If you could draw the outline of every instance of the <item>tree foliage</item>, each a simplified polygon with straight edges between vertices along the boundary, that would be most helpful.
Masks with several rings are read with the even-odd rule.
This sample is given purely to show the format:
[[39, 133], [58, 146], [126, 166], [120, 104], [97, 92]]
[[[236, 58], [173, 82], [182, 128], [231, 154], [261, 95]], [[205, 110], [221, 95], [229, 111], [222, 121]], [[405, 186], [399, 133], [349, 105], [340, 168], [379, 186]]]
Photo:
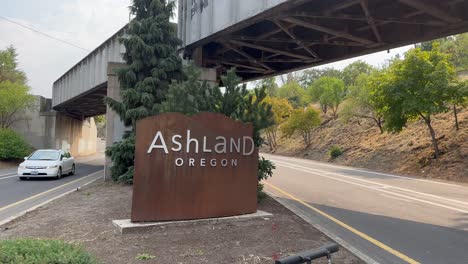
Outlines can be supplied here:
[[312, 84], [308, 89], [308, 95], [311, 101], [315, 102], [319, 102], [322, 112], [326, 113], [330, 109], [334, 118], [336, 118], [339, 106], [343, 100], [344, 96], [344, 82], [340, 79], [333, 77], [321, 77]]
[[456, 130], [459, 130], [458, 113], [458, 107], [464, 107], [468, 106], [468, 81], [461, 81], [459, 82], [455, 82], [451, 85], [450, 86], [448, 91], [449, 95], [449, 102], [452, 106], [454, 117], [454, 122]]
[[286, 121], [290, 114], [293, 108], [290, 103], [286, 99], [282, 98], [272, 97], [267, 97], [264, 101], [272, 106], [274, 124], [269, 127], [265, 129], [265, 132], [270, 150], [276, 149], [278, 145], [277, 140], [277, 132], [280, 125]]
[[267, 95], [270, 96], [275, 96], [275, 98], [278, 94], [278, 90], [279, 88], [277, 83], [276, 82], [276, 78], [274, 77], [271, 77], [260, 80], [257, 84], [256, 87], [257, 88], [265, 87]]
[[17, 54], [15, 49], [12, 45], [5, 50], [0, 50], [0, 82], [7, 81], [14, 83], [18, 83], [26, 85], [27, 80], [26, 75], [23, 71], [18, 69], [17, 58]]
[[312, 131], [315, 127], [319, 126], [321, 122], [319, 112], [313, 108], [309, 107], [309, 108], [294, 109], [291, 113], [290, 116], [285, 123], [281, 128], [284, 137], [291, 137], [294, 133], [299, 133], [303, 139], [305, 146], [308, 147], [311, 143], [311, 139]]
[[449, 59], [458, 70], [463, 70], [468, 69], [468, 33], [465, 33], [454, 36], [452, 36], [430, 41], [424, 42], [417, 45], [421, 50], [426, 51], [431, 51], [436, 45], [440, 50], [442, 52], [450, 55]]
[[361, 73], [355, 80], [353, 85], [349, 86], [347, 98], [342, 107], [340, 111], [340, 117], [342, 121], [347, 122], [354, 118], [361, 119], [367, 119], [372, 120], [376, 124], [382, 134], [384, 132], [383, 128], [383, 124], [384, 120], [381, 112], [378, 108], [376, 103], [371, 95], [373, 92], [373, 85], [371, 85], [371, 79], [374, 77]]
[[342, 72], [342, 79], [347, 90], [350, 86], [356, 85], [356, 83], [358, 76], [363, 75], [370, 75], [374, 69], [372, 66], [365, 62], [360, 60], [357, 61], [352, 63], [345, 67]]
[[106, 154], [111, 157], [113, 164], [111, 171], [112, 177], [119, 181], [131, 183], [133, 178], [133, 173], [135, 130], [137, 120], [157, 114], [161, 111], [161, 104], [164, 100], [171, 81], [183, 79], [181, 59], [177, 56], [176, 49], [181, 43], [176, 34], [175, 29], [168, 20], [173, 16], [174, 1], [148, 0], [133, 0], [130, 12], [134, 15], [134, 19], [130, 22], [126, 32], [128, 36], [122, 40], [126, 50], [123, 56], [127, 65], [117, 71], [121, 89], [121, 102], [107, 97], [106, 102], [120, 117], [126, 126], [131, 126], [132, 130], [126, 133], [122, 141], [114, 144], [106, 150]]
[[12, 126], [15, 122], [25, 119], [24, 115], [24, 111], [30, 108], [34, 105], [34, 96], [29, 94], [29, 87], [23, 84], [17, 82], [13, 83], [7, 80], [7, 81], [0, 82], [0, 128], [8, 128]]
[[308, 87], [314, 83], [314, 82], [322, 77], [331, 77], [341, 79], [343, 78], [342, 71], [332, 68], [326, 68], [320, 69], [316, 68], [312, 68], [304, 71], [299, 79], [299, 83], [304, 87]]
[[447, 111], [447, 103], [450, 99], [448, 91], [451, 82], [454, 76], [454, 69], [449, 60], [449, 56], [441, 52], [436, 45], [431, 51], [424, 51], [418, 48], [408, 51], [404, 59], [393, 63], [388, 70], [380, 74], [380, 78], [376, 79], [372, 85], [375, 85], [376, 89], [373, 94], [374, 99], [381, 111], [385, 120], [384, 129], [391, 132], [397, 132], [401, 131], [408, 121], [417, 118], [421, 118], [427, 126], [430, 133], [433, 147], [436, 157], [440, 155], [440, 152], [435, 132], [432, 125], [432, 115]]
[[280, 87], [278, 91], [278, 97], [281, 98], [287, 99], [292, 106], [296, 108], [296, 107], [303, 106], [305, 102], [305, 97], [306, 93], [303, 87], [300, 86], [298, 82], [292, 81], [294, 82], [289, 82]]
[[27, 143], [23, 137], [17, 134], [11, 129], [0, 128], [0, 160], [17, 159], [21, 159], [29, 155], [32, 150], [31, 146]]

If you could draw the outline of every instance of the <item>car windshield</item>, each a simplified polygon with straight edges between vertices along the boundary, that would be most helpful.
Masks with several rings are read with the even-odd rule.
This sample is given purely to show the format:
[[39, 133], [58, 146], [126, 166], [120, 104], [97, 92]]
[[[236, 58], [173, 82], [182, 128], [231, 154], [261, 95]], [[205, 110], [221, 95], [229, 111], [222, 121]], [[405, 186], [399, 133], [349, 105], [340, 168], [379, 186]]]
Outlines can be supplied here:
[[59, 152], [55, 151], [36, 151], [27, 159], [30, 160], [57, 160], [59, 157]]

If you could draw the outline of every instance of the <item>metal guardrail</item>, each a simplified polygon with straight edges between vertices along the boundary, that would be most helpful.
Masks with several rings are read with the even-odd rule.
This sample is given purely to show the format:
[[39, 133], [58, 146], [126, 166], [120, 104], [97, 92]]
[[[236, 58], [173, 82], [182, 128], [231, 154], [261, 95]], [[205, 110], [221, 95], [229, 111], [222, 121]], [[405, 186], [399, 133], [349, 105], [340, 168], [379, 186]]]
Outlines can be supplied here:
[[335, 243], [331, 243], [317, 249], [305, 251], [299, 253], [295, 255], [289, 256], [275, 261], [275, 264], [300, 264], [304, 263], [311, 264], [313, 259], [314, 260], [324, 257], [327, 257], [328, 261], [329, 264], [331, 264], [331, 254], [332, 254], [339, 251], [339, 246]]

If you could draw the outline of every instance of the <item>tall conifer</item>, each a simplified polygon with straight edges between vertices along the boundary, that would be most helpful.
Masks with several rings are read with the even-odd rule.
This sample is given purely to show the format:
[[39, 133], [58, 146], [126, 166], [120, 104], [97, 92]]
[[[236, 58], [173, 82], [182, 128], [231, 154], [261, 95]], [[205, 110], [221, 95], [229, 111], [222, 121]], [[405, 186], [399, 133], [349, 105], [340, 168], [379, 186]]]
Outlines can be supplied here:
[[121, 91], [121, 101], [117, 101], [111, 98], [105, 98], [106, 102], [120, 117], [124, 124], [132, 129], [125, 133], [123, 140], [106, 149], [106, 155], [110, 156], [113, 163], [111, 174], [113, 179], [122, 182], [131, 183], [133, 179], [134, 152], [135, 146], [135, 128], [137, 120], [150, 116], [158, 114], [167, 91], [172, 80], [182, 80], [183, 76], [181, 59], [177, 55], [176, 48], [182, 44], [176, 35], [176, 27], [168, 21], [173, 15], [175, 1], [157, 0], [133, 0], [130, 12], [134, 15], [134, 19], [130, 22], [126, 32], [127, 36], [122, 41], [126, 49], [124, 56], [127, 65], [117, 70]]

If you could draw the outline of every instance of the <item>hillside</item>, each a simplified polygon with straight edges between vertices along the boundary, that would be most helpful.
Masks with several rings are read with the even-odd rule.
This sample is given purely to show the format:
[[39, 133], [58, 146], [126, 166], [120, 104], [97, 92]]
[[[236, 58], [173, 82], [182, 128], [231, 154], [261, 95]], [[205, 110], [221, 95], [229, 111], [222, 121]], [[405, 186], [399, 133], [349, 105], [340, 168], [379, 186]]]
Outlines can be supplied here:
[[[455, 130], [452, 112], [440, 114], [433, 118], [433, 123], [443, 154], [437, 159], [433, 159], [430, 137], [426, 127], [422, 121], [416, 121], [411, 124], [399, 134], [380, 134], [379, 130], [371, 123], [366, 121], [359, 124], [355, 122], [344, 124], [338, 120], [334, 120], [315, 129], [313, 134], [312, 143], [308, 148], [304, 149], [304, 144], [300, 136], [296, 135], [291, 138], [282, 138], [279, 132], [279, 146], [274, 154], [293, 156], [351, 166], [365, 168], [378, 171], [455, 181], [468, 182], [468, 110], [464, 109], [459, 112], [460, 130]], [[344, 151], [341, 156], [333, 160], [329, 159], [328, 150], [334, 145], [341, 147]], [[263, 151], [269, 152], [268, 148], [264, 146]]]

